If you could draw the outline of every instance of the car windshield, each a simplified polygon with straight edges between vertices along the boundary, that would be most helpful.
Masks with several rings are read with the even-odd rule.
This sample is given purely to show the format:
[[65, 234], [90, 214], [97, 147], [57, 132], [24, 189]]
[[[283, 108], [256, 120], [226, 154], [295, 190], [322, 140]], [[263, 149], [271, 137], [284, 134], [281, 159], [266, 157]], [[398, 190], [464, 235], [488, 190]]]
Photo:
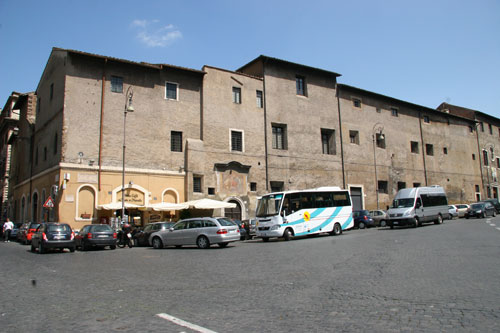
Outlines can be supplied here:
[[94, 232], [107, 232], [112, 231], [111, 227], [108, 225], [96, 225], [92, 227], [91, 231]]
[[258, 204], [256, 213], [256, 217], [267, 217], [271, 216], [278, 215], [280, 206], [284, 194], [272, 194], [263, 197], [258, 200]]
[[483, 208], [484, 205], [482, 204], [474, 204], [470, 207], [473, 209], [479, 209]]
[[70, 229], [69, 225], [63, 224], [52, 224], [54, 225], [49, 224], [47, 227], [47, 231], [50, 232], [71, 232], [71, 227]]
[[401, 199], [395, 199], [393, 202], [392, 208], [404, 208], [413, 207], [414, 203], [414, 199], [412, 198], [403, 198]]
[[232, 221], [228, 219], [222, 218], [217, 218], [217, 220], [221, 226], [234, 226], [237, 224]]

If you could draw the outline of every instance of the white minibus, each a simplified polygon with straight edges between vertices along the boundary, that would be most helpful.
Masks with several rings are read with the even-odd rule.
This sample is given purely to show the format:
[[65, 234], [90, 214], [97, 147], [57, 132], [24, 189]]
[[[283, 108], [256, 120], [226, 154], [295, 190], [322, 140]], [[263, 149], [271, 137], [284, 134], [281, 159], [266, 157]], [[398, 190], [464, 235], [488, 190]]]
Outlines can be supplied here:
[[320, 187], [320, 188], [304, 190], [278, 192], [267, 194], [259, 198], [256, 211], [257, 225], [256, 232], [256, 236], [262, 238], [265, 243], [272, 237], [282, 237], [286, 240], [290, 240], [292, 237], [309, 235], [328, 232], [332, 235], [340, 235], [342, 231], [353, 227], [352, 209], [350, 196], [348, 191], [342, 190], [338, 187]]
[[387, 213], [388, 217], [387, 224], [392, 229], [396, 226], [403, 226], [410, 225], [416, 228], [424, 223], [431, 222], [438, 224], [442, 223], [444, 219], [449, 219], [448, 201], [444, 189], [440, 186], [432, 186], [428, 187], [407, 188], [399, 190], [394, 199], [392, 205]]

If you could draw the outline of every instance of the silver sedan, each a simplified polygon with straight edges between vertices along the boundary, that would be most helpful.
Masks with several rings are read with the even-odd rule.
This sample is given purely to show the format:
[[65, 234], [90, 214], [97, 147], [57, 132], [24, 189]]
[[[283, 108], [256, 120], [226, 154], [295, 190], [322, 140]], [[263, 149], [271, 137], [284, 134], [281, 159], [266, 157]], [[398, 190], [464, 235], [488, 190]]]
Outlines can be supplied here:
[[217, 244], [221, 247], [225, 247], [231, 242], [238, 241], [240, 237], [239, 227], [229, 219], [221, 218], [202, 217], [200, 218], [192, 218], [179, 221], [173, 227], [153, 233], [149, 239], [149, 244], [156, 249], [164, 248], [168, 246], [173, 246], [180, 247], [184, 245], [197, 245], [197, 247], [202, 249], [209, 248], [211, 244]]

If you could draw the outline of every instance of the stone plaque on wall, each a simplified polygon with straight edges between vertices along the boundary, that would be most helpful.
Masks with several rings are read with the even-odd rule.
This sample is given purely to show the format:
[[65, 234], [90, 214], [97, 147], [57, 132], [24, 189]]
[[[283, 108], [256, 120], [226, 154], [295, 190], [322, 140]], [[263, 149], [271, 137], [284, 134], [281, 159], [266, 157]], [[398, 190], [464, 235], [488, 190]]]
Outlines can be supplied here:
[[[126, 202], [137, 205], [144, 205], [145, 201], [145, 198], [144, 193], [134, 189], [125, 189], [125, 193], [124, 198], [125, 202]], [[117, 201], [121, 203], [122, 196], [120, 190], [117, 195]]]
[[237, 162], [231, 162], [227, 164], [216, 164], [215, 166], [217, 179], [218, 191], [219, 192], [225, 195], [235, 195], [239, 196], [247, 194], [247, 180], [248, 174], [250, 167], [241, 164]]
[[95, 184], [98, 182], [98, 178], [97, 174], [78, 173], [77, 180], [78, 183], [88, 183]]
[[74, 202], [75, 199], [74, 195], [70, 194], [66, 194], [68, 195], [65, 195], [65, 201], [68, 202]]

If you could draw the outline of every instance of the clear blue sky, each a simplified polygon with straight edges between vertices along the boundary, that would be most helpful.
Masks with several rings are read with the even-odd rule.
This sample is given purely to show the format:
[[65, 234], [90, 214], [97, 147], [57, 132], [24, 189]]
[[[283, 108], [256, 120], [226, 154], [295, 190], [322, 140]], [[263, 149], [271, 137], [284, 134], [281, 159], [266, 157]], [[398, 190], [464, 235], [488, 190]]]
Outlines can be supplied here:
[[262, 54], [343, 74], [339, 82], [433, 108], [444, 102], [475, 109], [500, 118], [500, 0], [494, 0], [378, 0], [323, 1], [269, 0], [240, 1], [236, 0], [193, 1], [148, 0], [144, 1], [116, 0], [60, 0], [32, 1], [0, 0], [0, 108], [4, 105], [11, 91], [26, 92], [35, 90], [52, 48], [57, 47], [72, 49], [130, 60], [172, 64], [197, 69], [208, 65], [234, 70]]

